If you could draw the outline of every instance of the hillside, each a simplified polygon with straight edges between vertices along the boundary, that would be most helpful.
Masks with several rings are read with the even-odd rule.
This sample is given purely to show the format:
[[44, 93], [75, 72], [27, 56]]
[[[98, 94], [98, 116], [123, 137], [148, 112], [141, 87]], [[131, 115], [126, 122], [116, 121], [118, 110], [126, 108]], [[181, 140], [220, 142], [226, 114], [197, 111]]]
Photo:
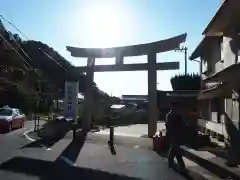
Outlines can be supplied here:
[[[23, 109], [25, 111], [48, 111], [50, 106], [51, 106], [52, 100], [63, 98], [64, 92], [64, 84], [65, 80], [79, 80], [79, 91], [84, 93], [85, 87], [85, 75], [77, 72], [72, 64], [69, 62], [51, 47], [39, 41], [23, 41], [17, 34], [13, 34], [5, 29], [2, 23], [0, 21], [0, 98], [1, 96], [0, 105], [6, 104]], [[94, 82], [94, 100], [96, 101], [102, 98], [108, 98], [108, 95], [98, 89]]]

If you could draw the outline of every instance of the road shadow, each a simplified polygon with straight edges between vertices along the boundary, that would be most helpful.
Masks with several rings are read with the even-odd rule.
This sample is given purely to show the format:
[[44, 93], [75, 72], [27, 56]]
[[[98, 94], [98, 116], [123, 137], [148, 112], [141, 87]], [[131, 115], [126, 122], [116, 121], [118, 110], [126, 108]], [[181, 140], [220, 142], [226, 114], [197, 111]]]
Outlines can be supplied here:
[[[56, 160], [58, 162], [63, 161], [61, 160], [66, 160], [71, 163], [74, 164], [85, 142], [87, 136], [87, 132], [80, 131], [76, 131], [76, 136], [61, 153]], [[28, 148], [35, 148], [44, 147], [42, 146], [49, 148], [59, 141], [64, 138], [64, 137], [68, 131], [65, 132], [60, 134], [60, 135], [52, 137], [47, 138], [43, 138], [35, 141], [22, 147], [21, 149]]]
[[48, 148], [49, 148], [59, 141], [64, 138], [64, 137], [67, 133], [66, 131], [64, 134], [53, 136], [55, 137], [47, 137], [39, 139], [28, 144], [22, 147], [21, 149], [28, 148], [38, 148], [44, 146]]
[[116, 155], [116, 150], [113, 144], [112, 143], [111, 144], [109, 140], [108, 142], [108, 146], [112, 155]]
[[10, 132], [5, 130], [0, 130], [0, 134], [6, 134]]
[[87, 132], [79, 131], [77, 133], [76, 131], [76, 136], [68, 145], [56, 160], [56, 162], [62, 161], [63, 158], [66, 159], [74, 164], [85, 142], [87, 136]]
[[110, 180], [114, 179], [115, 180], [141, 180], [140, 178], [136, 178], [120, 175], [110, 173], [101, 171], [100, 169], [94, 169], [78, 167], [71, 167], [66, 164], [60, 164], [57, 162], [51, 162], [47, 161], [28, 158], [20, 157], [16, 157], [4, 163], [0, 166], [0, 170], [9, 171], [11, 172], [24, 174], [28, 176], [35, 176], [39, 177], [40, 180], [54, 180], [52, 179], [61, 180], [80, 180], [78, 179], [87, 180], [100, 180], [98, 179]]
[[[72, 140], [54, 162], [40, 160], [22, 157], [16, 157], [8, 161], [1, 164], [0, 169], [1, 170], [24, 174], [28, 176], [36, 176], [40, 177], [40, 180], [48, 180], [52, 179], [63, 180], [87, 179], [95, 180], [102, 179], [111, 180], [109, 179], [124, 180], [140, 180], [140, 179], [117, 175], [118, 174], [111, 174], [107, 172], [103, 172], [100, 170], [95, 170], [87, 168], [83, 168], [75, 167], [74, 164], [83, 146], [87, 136], [87, 132], [80, 131], [76, 133], [76, 137]], [[33, 143], [29, 146], [36, 146], [42, 143], [43, 139]], [[67, 160], [69, 162], [66, 162], [66, 158]]]
[[8, 130], [0, 130], [0, 134], [7, 134], [20, 129], [22, 128], [15, 128], [10, 131]]
[[40, 130], [38, 134], [38, 135], [40, 139], [37, 140], [33, 142], [26, 145], [27, 146], [22, 147], [22, 149], [25, 148], [38, 148], [44, 146], [48, 148], [49, 148], [59, 141], [64, 138], [67, 133], [71, 130], [71, 124], [62, 122], [59, 123], [51, 122], [47, 124], [46, 125], [47, 131], [52, 131], [56, 132], [49, 135], [42, 136], [41, 133], [41, 132], [45, 130]]

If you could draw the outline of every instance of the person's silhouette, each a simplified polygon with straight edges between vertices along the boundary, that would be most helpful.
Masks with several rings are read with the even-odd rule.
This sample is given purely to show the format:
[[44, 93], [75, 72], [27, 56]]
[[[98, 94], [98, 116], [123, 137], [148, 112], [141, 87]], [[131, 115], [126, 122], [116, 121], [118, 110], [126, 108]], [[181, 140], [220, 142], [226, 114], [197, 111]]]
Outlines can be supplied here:
[[170, 111], [167, 115], [166, 120], [166, 125], [167, 135], [170, 142], [170, 148], [168, 158], [168, 164], [170, 168], [173, 167], [174, 163], [174, 159], [176, 156], [179, 166], [180, 166], [180, 170], [184, 172], [185, 174], [187, 171], [185, 165], [185, 164], [182, 158], [182, 154], [180, 146], [182, 142], [183, 135], [184, 129], [184, 123], [181, 114], [181, 107], [177, 102], [173, 102], [171, 106], [171, 110]]

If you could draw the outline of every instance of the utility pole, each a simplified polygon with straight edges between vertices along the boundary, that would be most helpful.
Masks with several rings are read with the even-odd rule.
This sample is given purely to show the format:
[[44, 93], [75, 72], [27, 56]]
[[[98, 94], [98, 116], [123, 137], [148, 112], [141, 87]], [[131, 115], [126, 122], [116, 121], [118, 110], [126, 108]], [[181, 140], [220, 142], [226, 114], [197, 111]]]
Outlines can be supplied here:
[[175, 50], [175, 51], [184, 52], [184, 56], [185, 66], [185, 75], [187, 75], [187, 52], [188, 48], [185, 46], [186, 47], [182, 47]]
[[184, 47], [184, 51], [185, 61], [185, 75], [187, 75], [187, 47]]

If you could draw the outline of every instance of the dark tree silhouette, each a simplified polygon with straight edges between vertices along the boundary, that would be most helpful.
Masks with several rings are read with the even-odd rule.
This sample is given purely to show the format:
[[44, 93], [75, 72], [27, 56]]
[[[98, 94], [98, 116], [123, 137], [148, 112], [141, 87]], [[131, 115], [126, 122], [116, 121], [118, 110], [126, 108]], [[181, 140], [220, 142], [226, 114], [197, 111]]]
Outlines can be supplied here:
[[[13, 34], [5, 29], [2, 23], [0, 21], [0, 34], [1, 32], [0, 41], [0, 96], [4, 97], [0, 103], [5, 104], [3, 103], [11, 104], [16, 107], [23, 109], [27, 111], [32, 111], [31, 106], [34, 110], [34, 105], [37, 101], [42, 106], [48, 106], [41, 109], [49, 110], [52, 100], [62, 98], [64, 94], [64, 82], [67, 80], [79, 80], [79, 92], [85, 92], [85, 75], [79, 73], [73, 65], [52, 48], [42, 42], [36, 41], [23, 41], [18, 34]], [[94, 98], [95, 102], [103, 97], [108, 97], [108, 95], [98, 89], [95, 83], [93, 83], [94, 89]], [[23, 98], [25, 103], [21, 103]]]

